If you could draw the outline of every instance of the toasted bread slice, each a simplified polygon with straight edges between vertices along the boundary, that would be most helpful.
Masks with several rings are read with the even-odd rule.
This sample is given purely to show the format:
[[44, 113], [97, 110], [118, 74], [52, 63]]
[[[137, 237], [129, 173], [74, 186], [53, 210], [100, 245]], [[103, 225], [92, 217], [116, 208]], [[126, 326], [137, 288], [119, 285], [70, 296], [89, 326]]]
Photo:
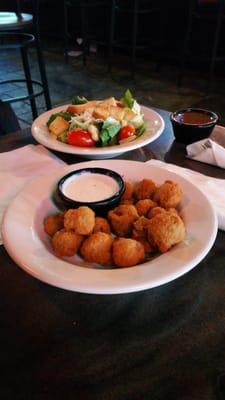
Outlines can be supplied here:
[[110, 98], [100, 101], [100, 105], [103, 107], [108, 106], [117, 106], [117, 102], [115, 98], [114, 97], [110, 97]]
[[109, 106], [107, 107], [98, 106], [94, 108], [93, 113], [93, 117], [98, 119], [102, 119], [104, 120], [108, 118], [110, 114], [110, 108]]
[[57, 116], [51, 123], [49, 126], [49, 131], [56, 135], [57, 135], [65, 131], [69, 126], [69, 122], [65, 120], [65, 119], [60, 116]]
[[124, 118], [125, 109], [120, 107], [111, 106], [110, 109], [110, 116], [116, 119], [117, 120], [122, 121]]
[[97, 100], [92, 100], [94, 101], [89, 101], [86, 103], [82, 104], [72, 105], [68, 106], [67, 111], [73, 114], [80, 114], [84, 112], [88, 109], [92, 108], [96, 106], [101, 102]]

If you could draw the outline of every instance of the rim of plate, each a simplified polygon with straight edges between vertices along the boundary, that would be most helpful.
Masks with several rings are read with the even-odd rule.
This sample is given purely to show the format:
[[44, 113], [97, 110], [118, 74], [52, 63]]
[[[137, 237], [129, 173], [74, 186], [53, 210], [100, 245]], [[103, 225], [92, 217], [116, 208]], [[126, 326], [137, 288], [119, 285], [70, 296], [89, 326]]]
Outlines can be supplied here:
[[[10, 204], [4, 216], [2, 228], [3, 242], [8, 253], [21, 268], [34, 277], [46, 283], [63, 289], [90, 294], [115, 294], [135, 292], [156, 287], [174, 280], [194, 268], [206, 255], [210, 250], [215, 240], [217, 234], [218, 224], [214, 208], [204, 193], [191, 182], [174, 172], [166, 171], [162, 168], [135, 161], [119, 160], [100, 160], [80, 163], [59, 168], [53, 173], [41, 176], [24, 188]], [[42, 203], [51, 202], [51, 207], [55, 210], [50, 198], [49, 189], [53, 182], [59, 179], [63, 174], [82, 167], [98, 166], [103, 167], [107, 164], [112, 169], [119, 173], [125, 169], [128, 177], [133, 167], [135, 175], [145, 168], [149, 169], [154, 180], [156, 175], [165, 179], [174, 179], [183, 187], [186, 198], [184, 209], [186, 213], [184, 217], [190, 216], [186, 229], [188, 234], [197, 235], [197, 239], [188, 244], [182, 243], [175, 246], [169, 251], [159, 256], [154, 259], [130, 268], [104, 269], [87, 268], [57, 257], [50, 251], [45, 242], [46, 237], [39, 237], [38, 231], [34, 229], [36, 215]], [[196, 211], [203, 224], [193, 218], [192, 211]], [[15, 229], [15, 220], [18, 229], [18, 222], [25, 222], [19, 227], [20, 235]], [[22, 238], [23, 242], [18, 247], [18, 241]], [[202, 219], [202, 215], [208, 217]]]
[[[120, 145], [116, 145], [112, 146], [95, 148], [87, 148], [69, 145], [56, 140], [55, 138], [51, 138], [46, 126], [46, 122], [52, 113], [63, 111], [70, 105], [68, 104], [56, 107], [43, 113], [34, 120], [32, 124], [31, 130], [32, 134], [36, 141], [45, 146], [53, 150], [59, 151], [65, 153], [88, 156], [108, 155], [119, 154], [139, 148], [148, 144], [156, 140], [162, 133], [165, 127], [165, 123], [163, 117], [154, 110], [145, 106], [140, 105], [145, 115], [149, 113], [156, 120], [159, 125], [158, 129], [154, 128], [157, 131], [153, 134], [149, 131], [153, 128], [147, 126], [146, 131], [139, 137], [132, 142], [124, 143]], [[144, 117], [146, 122], [148, 123], [148, 118]]]

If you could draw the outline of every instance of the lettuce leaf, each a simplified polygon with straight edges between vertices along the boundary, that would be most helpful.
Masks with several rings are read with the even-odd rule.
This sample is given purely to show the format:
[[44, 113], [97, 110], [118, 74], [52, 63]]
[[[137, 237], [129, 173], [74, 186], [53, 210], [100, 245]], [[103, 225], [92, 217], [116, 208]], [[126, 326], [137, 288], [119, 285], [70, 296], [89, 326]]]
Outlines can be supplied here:
[[121, 100], [121, 101], [125, 107], [127, 107], [131, 109], [132, 109], [132, 108], [134, 104], [135, 99], [133, 97], [129, 89], [127, 89], [124, 94], [124, 95]]
[[146, 124], [144, 121], [143, 124], [139, 127], [136, 129], [135, 133], [137, 137], [142, 135], [144, 132], [146, 128]]
[[120, 123], [110, 123], [109, 121], [105, 121], [103, 124], [102, 129], [100, 133], [100, 142], [102, 146], [106, 146], [114, 144], [115, 140], [112, 139], [116, 138], [116, 136], [120, 129]]
[[84, 104], [88, 102], [88, 100], [83, 96], [74, 96], [72, 99], [72, 104], [75, 105]]
[[58, 140], [64, 143], [67, 143], [68, 136], [69, 132], [67, 131], [65, 131], [61, 133], [57, 136], [57, 140]]

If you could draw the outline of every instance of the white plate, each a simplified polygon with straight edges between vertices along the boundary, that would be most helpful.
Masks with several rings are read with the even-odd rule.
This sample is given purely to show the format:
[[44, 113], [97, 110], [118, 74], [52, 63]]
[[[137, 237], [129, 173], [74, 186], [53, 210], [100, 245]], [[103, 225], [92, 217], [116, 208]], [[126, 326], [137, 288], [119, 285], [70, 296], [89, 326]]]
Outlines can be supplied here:
[[164, 121], [160, 115], [152, 109], [142, 106], [142, 110], [147, 127], [145, 132], [142, 135], [132, 142], [113, 146], [97, 148], [85, 148], [68, 145], [57, 140], [52, 136], [49, 133], [46, 123], [52, 113], [66, 110], [69, 105], [64, 105], [46, 112], [41, 115], [33, 122], [31, 131], [34, 138], [41, 144], [53, 150], [82, 156], [83, 157], [91, 159], [99, 159], [115, 157], [125, 152], [130, 151], [145, 146], [158, 138], [164, 130], [165, 125]]
[[[107, 294], [133, 292], [155, 287], [175, 279], [192, 269], [202, 260], [209, 251], [214, 242], [217, 231], [217, 219], [210, 203], [203, 193], [191, 183], [182, 177], [154, 166], [138, 162], [119, 160], [103, 160], [82, 163], [59, 168], [54, 174], [39, 177], [19, 193], [6, 212], [3, 224], [3, 242], [9, 254], [20, 267], [33, 276], [45, 282], [55, 286], [74, 291], [89, 293]], [[125, 179], [135, 182], [144, 178], [151, 178], [160, 184], [166, 179], [172, 179], [181, 185], [184, 195], [181, 208], [187, 230], [187, 240], [175, 246], [168, 252], [140, 265], [131, 268], [111, 269], [98, 269], [86, 264], [77, 256], [65, 259], [59, 259], [52, 252], [49, 239], [43, 229], [43, 219], [49, 213], [56, 210], [51, 198], [52, 189], [56, 181], [67, 172], [84, 167], [92, 166], [105, 167], [115, 170], [123, 175]]]

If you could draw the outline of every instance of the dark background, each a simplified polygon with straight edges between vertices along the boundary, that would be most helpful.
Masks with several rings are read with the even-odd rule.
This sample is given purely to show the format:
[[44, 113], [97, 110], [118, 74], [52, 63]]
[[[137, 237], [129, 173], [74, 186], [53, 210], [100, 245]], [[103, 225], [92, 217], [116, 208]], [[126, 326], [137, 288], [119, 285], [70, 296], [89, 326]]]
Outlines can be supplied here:
[[[143, 0], [157, 8], [157, 9], [152, 15], [142, 16], [139, 24], [138, 35], [138, 39], [140, 43], [147, 43], [149, 47], [148, 52], [145, 48], [142, 52], [145, 57], [158, 58], [165, 62], [179, 62], [180, 56], [182, 52], [184, 41], [184, 37], [187, 27], [187, 21], [189, 0]], [[199, 70], [206, 69], [206, 60], [210, 56], [212, 49], [212, 41], [215, 29], [215, 20], [213, 16], [216, 9], [216, 0], [198, 0], [199, 7], [198, 10], [204, 15], [208, 15], [211, 17], [198, 20], [193, 27], [193, 32], [191, 44], [191, 55], [188, 60], [189, 65], [195, 65]], [[39, 17], [41, 38], [48, 42], [48, 40], [64, 43], [64, 25], [63, 0], [39, 0]], [[91, 9], [87, 16], [89, 35], [103, 45], [107, 46], [109, 34], [110, 7], [111, 1], [109, 0], [105, 2], [109, 7]], [[82, 37], [80, 18], [80, 4], [81, 0], [71, 0], [72, 7], [70, 8], [68, 17], [69, 21], [70, 43], [73, 47], [78, 37]], [[122, 39], [129, 41], [131, 34], [131, 22], [128, 15], [121, 14], [117, 19], [116, 29], [118, 41]], [[15, 0], [1, 0], [0, 10], [15, 10]], [[22, 10], [25, 12], [32, 12], [32, 0], [22, 0]], [[223, 29], [220, 39], [220, 49], [219, 53], [224, 56], [224, 50], [223, 45], [225, 38], [225, 29]], [[125, 54], [128, 52], [126, 47], [119, 51]], [[223, 65], [217, 69], [222, 72], [224, 68]], [[132, 2], [132, 0], [123, 0], [123, 3]], [[194, 59], [197, 55], [198, 60]]]

